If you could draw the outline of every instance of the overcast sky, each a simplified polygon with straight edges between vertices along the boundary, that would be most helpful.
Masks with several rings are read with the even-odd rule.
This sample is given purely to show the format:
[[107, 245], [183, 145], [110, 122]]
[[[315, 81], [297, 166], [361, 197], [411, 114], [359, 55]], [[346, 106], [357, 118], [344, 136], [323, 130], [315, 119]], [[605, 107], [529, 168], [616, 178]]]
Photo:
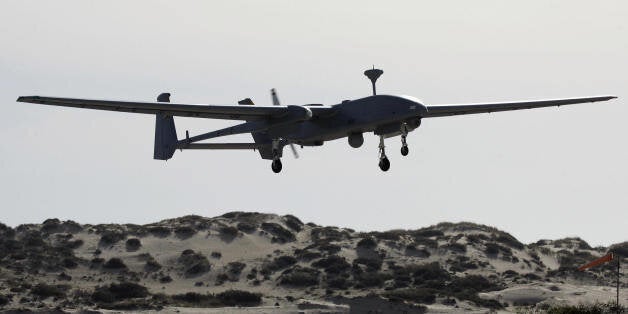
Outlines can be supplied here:
[[[147, 223], [188, 214], [215, 216], [234, 210], [293, 214], [308, 222], [367, 230], [422, 227], [444, 221], [470, 221], [502, 228], [524, 242], [578, 235], [593, 245], [605, 245], [628, 240], [628, 157], [627, 136], [628, 96], [628, 3], [624, 1], [405, 1], [69, 1], [3, 0], [0, 4], [0, 177], [1, 221], [7, 224], [38, 223], [51, 216], [86, 223]], [[271, 171], [270, 162], [249, 151], [178, 151], [168, 162], [153, 160], [154, 116], [118, 113], [15, 103], [20, 94], [151, 101], [161, 92], [172, 92], [172, 102], [230, 104], [249, 96], [258, 104], [270, 104], [269, 88], [277, 88], [282, 104], [324, 103], [330, 105], [371, 94], [370, 84], [361, 72], [374, 64], [385, 71], [378, 84], [378, 93], [414, 95], [429, 105], [615, 94], [621, 98], [610, 102], [521, 111], [424, 120], [421, 127], [409, 135], [410, 156], [401, 157], [399, 137], [386, 140], [392, 170], [384, 174], [378, 167], [377, 137], [365, 134], [365, 144], [359, 149], [350, 148], [345, 139], [325, 143], [324, 147], [304, 148], [296, 161], [287, 149], [280, 176]], [[229, 121], [175, 118], [180, 137], [188, 129], [192, 135], [234, 124]], [[248, 134], [224, 140], [240, 142], [251, 141]]]

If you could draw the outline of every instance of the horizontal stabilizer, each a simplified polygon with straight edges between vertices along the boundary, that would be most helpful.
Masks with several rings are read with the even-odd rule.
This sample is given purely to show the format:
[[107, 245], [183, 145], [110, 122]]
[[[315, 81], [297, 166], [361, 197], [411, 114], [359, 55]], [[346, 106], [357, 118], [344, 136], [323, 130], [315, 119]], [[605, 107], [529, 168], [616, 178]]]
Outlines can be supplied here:
[[269, 144], [247, 143], [195, 143], [193, 144], [183, 144], [178, 147], [181, 149], [211, 149], [215, 150], [220, 149], [259, 149]]

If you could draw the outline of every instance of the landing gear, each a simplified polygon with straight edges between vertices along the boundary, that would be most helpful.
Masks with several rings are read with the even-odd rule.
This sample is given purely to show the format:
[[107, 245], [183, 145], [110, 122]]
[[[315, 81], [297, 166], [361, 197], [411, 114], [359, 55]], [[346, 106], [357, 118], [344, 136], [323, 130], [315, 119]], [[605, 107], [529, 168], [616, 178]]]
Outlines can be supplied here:
[[274, 173], [278, 173], [281, 172], [282, 168], [282, 164], [280, 159], [276, 159], [272, 161], [271, 167]]
[[409, 150], [407, 145], [401, 147], [401, 152], [402, 156], [407, 156], [409, 152]]
[[282, 168], [282, 164], [280, 159], [279, 148], [279, 140], [273, 140], [272, 143], [272, 148], [273, 160], [271, 166], [272, 169], [274, 173], [278, 173], [281, 172]]
[[388, 171], [390, 168], [390, 162], [387, 157], [385, 153], [384, 136], [380, 134], [379, 153], [380, 154], [379, 161], [379, 166], [382, 171]]
[[409, 149], [406, 140], [408, 132], [407, 127], [408, 126], [404, 123], [401, 128], [401, 144], [402, 142], [401, 152], [402, 156], [407, 156], [409, 152]]

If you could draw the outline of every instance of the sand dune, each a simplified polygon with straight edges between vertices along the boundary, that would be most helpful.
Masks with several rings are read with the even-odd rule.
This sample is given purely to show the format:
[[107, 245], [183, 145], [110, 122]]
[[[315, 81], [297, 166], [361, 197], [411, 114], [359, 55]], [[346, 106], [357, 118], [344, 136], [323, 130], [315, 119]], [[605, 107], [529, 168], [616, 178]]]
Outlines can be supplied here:
[[[245, 212], [235, 212], [212, 218], [187, 216], [146, 225], [81, 225], [71, 221], [47, 220], [41, 224], [22, 225], [13, 229], [0, 224], [0, 306], [5, 310], [25, 309], [42, 310], [58, 309], [70, 312], [82, 310], [146, 310], [188, 313], [362, 313], [366, 311], [419, 313], [428, 312], [441, 313], [503, 311], [514, 311], [521, 308], [544, 309], [557, 304], [607, 302], [615, 297], [613, 265], [605, 265], [586, 272], [577, 272], [576, 267], [607, 253], [610, 248], [592, 248], [582, 239], [541, 240], [526, 246], [507, 233], [491, 227], [469, 223], [444, 223], [415, 230], [362, 233], [349, 229], [304, 224], [297, 217]], [[613, 247], [626, 257], [628, 242]], [[625, 302], [628, 295], [622, 291], [621, 300]]]

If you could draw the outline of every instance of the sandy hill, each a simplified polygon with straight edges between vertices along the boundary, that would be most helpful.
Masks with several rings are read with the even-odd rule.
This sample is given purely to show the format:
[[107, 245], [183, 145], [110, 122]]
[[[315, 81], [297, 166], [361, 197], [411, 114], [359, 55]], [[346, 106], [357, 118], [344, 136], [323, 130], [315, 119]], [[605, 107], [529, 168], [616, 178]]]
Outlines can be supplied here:
[[[349, 229], [305, 224], [296, 217], [247, 212], [231, 212], [215, 218], [187, 216], [145, 225], [119, 224], [84, 225], [71, 221], [47, 220], [40, 224], [21, 225], [13, 229], [0, 223], [0, 305], [3, 309], [58, 310], [70, 311], [111, 309], [124, 310], [149, 309], [167, 311], [193, 312], [197, 309], [220, 308], [220, 312], [344, 313], [374, 311], [380, 313], [464, 312], [511, 311], [522, 309], [544, 310], [556, 305], [600, 302], [614, 300], [615, 271], [612, 263], [581, 273], [575, 268], [613, 250], [624, 258], [628, 255], [628, 242], [606, 247], [593, 248], [579, 238], [540, 241], [525, 245], [507, 233], [491, 227], [470, 223], [444, 223], [419, 229], [363, 233]], [[627, 295], [622, 291], [621, 299], [625, 302]]]

